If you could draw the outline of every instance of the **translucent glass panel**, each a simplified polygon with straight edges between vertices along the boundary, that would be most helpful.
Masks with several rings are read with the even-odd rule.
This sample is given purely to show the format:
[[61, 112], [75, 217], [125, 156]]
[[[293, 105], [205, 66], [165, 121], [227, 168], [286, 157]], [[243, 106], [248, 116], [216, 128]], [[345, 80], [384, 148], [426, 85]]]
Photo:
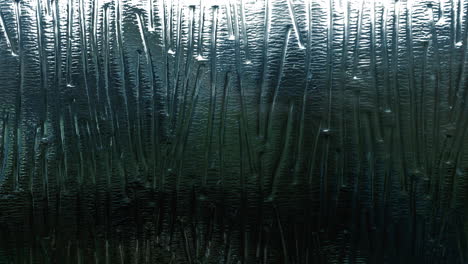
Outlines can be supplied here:
[[397, 263], [467, 263], [468, 137], [467, 79], [468, 2], [464, 0], [226, 0], [222, 1], [158, 0], [0, 0], [0, 263]]

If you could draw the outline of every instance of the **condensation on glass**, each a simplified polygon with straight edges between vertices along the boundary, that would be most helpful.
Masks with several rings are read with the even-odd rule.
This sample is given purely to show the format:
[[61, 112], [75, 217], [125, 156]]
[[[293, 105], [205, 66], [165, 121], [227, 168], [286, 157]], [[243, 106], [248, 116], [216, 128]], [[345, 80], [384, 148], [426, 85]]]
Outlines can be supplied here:
[[466, 263], [468, 259], [467, 223], [468, 175], [468, 80], [467, 76], [468, 2], [464, 0], [232, 0], [216, 1], [162, 0], [1, 0], [0, 5], [0, 263], [378, 263]]

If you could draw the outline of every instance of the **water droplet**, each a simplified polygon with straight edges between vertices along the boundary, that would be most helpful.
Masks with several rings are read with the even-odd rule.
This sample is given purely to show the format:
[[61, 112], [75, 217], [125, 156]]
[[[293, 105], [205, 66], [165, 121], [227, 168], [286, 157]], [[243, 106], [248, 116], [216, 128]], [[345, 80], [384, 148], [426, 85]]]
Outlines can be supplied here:
[[325, 128], [321, 130], [321, 133], [326, 136], [330, 135], [331, 134], [331, 130], [329, 128]]
[[41, 143], [44, 144], [49, 144], [50, 142], [50, 137], [44, 137], [42, 138], [41, 139]]
[[196, 58], [197, 61], [207, 61], [209, 60], [201, 55], [198, 55]]

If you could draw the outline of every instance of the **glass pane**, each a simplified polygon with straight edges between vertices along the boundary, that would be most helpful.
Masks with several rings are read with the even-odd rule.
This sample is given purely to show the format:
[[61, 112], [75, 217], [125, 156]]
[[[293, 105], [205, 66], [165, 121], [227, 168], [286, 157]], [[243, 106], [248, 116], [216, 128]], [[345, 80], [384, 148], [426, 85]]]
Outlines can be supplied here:
[[0, 0], [0, 263], [397, 263], [467, 263], [468, 126], [467, 89], [468, 1], [461, 0], [146, 0]]

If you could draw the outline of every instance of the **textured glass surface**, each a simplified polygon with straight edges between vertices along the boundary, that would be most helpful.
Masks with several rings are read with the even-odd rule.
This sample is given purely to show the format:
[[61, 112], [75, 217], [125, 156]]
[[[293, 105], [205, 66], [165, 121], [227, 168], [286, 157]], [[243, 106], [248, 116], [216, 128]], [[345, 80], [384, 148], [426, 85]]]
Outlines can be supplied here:
[[467, 75], [468, 1], [464, 0], [212, 0], [0, 0], [0, 263], [120, 263], [298, 263], [468, 263], [467, 223], [468, 187], [468, 80]]

